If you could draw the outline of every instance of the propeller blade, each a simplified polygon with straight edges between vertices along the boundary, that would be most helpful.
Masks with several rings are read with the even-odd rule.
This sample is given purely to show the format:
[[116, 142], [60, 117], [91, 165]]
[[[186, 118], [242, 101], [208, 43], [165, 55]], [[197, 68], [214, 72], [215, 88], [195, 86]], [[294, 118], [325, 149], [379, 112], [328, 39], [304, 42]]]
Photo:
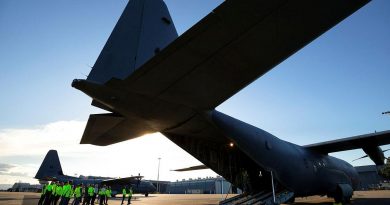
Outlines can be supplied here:
[[[368, 157], [368, 155], [364, 155], [366, 156], [363, 156], [352, 161], [352, 162], [355, 161]], [[382, 151], [384, 153], [388, 151], [390, 151], [390, 148]]]
[[352, 161], [354, 161], [358, 160], [368, 157], [368, 155], [364, 155], [366, 156], [363, 156]]

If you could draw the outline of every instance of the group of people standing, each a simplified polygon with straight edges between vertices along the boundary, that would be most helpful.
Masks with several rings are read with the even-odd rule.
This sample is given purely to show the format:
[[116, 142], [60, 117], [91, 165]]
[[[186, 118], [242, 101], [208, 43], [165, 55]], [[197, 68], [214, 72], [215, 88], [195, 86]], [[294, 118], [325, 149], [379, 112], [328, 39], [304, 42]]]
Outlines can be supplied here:
[[[59, 182], [52, 182], [43, 186], [40, 199], [37, 205], [68, 205], [71, 199], [73, 198], [72, 205], [94, 205], [96, 199], [99, 203], [99, 205], [108, 205], [108, 199], [111, 197], [112, 191], [110, 186], [102, 185], [100, 187], [96, 184], [89, 184], [85, 185], [81, 184], [73, 185], [71, 181], [69, 181], [65, 183]], [[124, 187], [122, 191], [123, 194], [122, 205], [127, 193], [129, 196], [128, 204], [132, 203], [131, 202], [132, 192], [131, 188]]]

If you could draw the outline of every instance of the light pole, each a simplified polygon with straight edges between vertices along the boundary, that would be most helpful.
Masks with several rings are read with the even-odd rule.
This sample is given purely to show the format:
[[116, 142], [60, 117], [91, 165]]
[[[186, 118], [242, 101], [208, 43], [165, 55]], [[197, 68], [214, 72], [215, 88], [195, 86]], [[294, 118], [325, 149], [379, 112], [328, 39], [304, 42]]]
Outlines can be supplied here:
[[156, 186], [157, 190], [158, 194], [160, 190], [159, 189], [159, 176], [160, 162], [161, 158], [159, 156], [158, 161], [159, 159], [158, 165], [158, 169], [157, 182], [157, 188]]

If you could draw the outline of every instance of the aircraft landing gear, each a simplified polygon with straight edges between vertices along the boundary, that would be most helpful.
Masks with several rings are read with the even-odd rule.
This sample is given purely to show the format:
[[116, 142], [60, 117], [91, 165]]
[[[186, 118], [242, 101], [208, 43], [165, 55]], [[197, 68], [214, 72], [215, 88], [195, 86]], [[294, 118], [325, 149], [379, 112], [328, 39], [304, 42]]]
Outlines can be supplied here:
[[149, 193], [145, 193], [145, 197], [148, 197]]
[[339, 184], [337, 188], [336, 196], [334, 197], [335, 201], [335, 204], [343, 204], [341, 205], [349, 204], [351, 200], [352, 194], [353, 196], [353, 191], [352, 187], [348, 184]]
[[335, 200], [335, 205], [345, 205], [350, 204], [350, 200], [351, 202], [350, 198], [343, 197], [341, 198], [336, 197], [334, 198]]
[[293, 204], [295, 201], [295, 197], [293, 197], [285, 203], [289, 204]]

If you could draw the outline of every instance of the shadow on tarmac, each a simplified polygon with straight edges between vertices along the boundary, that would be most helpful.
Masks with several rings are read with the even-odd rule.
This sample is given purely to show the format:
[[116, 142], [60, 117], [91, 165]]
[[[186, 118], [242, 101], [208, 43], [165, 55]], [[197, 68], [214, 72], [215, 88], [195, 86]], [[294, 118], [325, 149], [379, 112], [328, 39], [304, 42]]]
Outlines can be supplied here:
[[[389, 205], [390, 203], [390, 199], [388, 198], [361, 198], [357, 199], [352, 199], [351, 201], [351, 205]], [[297, 203], [294, 203], [294, 205], [311, 205], [315, 204], [320, 205], [333, 205], [333, 202], [301, 202]]]
[[39, 197], [32, 195], [25, 195], [23, 198], [21, 205], [36, 205], [38, 203], [39, 199]]

